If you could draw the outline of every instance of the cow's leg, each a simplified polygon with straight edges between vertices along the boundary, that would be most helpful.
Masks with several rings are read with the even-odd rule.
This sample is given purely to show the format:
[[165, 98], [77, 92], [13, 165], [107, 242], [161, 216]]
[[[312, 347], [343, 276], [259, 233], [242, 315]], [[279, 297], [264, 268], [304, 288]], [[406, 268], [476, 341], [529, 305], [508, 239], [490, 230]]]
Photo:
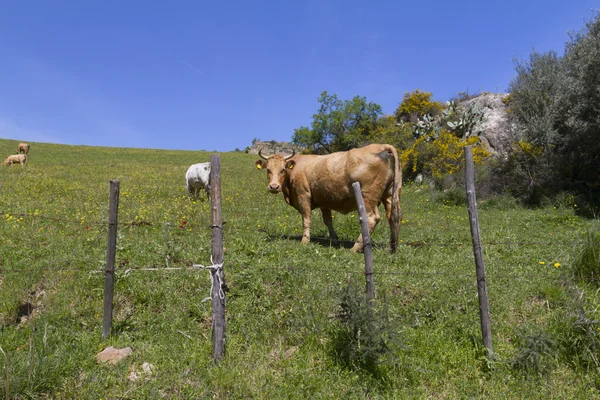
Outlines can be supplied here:
[[392, 240], [396, 239], [393, 239], [394, 233], [394, 231], [398, 229], [395, 225], [395, 221], [392, 219], [393, 203], [393, 198], [392, 194], [386, 192], [383, 197], [383, 202], [387, 220], [388, 220], [389, 225], [390, 229], [390, 235], [392, 236]]
[[332, 219], [332, 213], [330, 209], [326, 209], [322, 208], [321, 210], [323, 221], [327, 227], [329, 232], [330, 239], [337, 240], [338, 236], [335, 231], [333, 226]]
[[[393, 193], [386, 193], [383, 198], [383, 202], [390, 230], [390, 244], [391, 250], [393, 253], [396, 249], [398, 244], [398, 239], [401, 220], [401, 214], [399, 209], [395, 211], [394, 208], [394, 202]], [[395, 205], [399, 208], [399, 204]]]
[[300, 212], [302, 216], [304, 230], [301, 242], [302, 244], [306, 244], [310, 242], [310, 237], [311, 215], [311, 210], [310, 206], [305, 206], [300, 208]]
[[304, 212], [302, 213], [303, 225], [304, 230], [301, 242], [302, 244], [306, 244], [310, 242], [310, 235], [311, 217], [311, 213], [310, 208], [308, 212]]
[[[381, 219], [377, 205], [377, 202], [374, 203], [365, 201], [365, 208], [367, 216], [369, 231], [370, 235], [373, 232], [376, 226]], [[351, 250], [353, 252], [357, 252], [362, 251], [363, 247], [363, 238], [361, 233], [358, 238]]]

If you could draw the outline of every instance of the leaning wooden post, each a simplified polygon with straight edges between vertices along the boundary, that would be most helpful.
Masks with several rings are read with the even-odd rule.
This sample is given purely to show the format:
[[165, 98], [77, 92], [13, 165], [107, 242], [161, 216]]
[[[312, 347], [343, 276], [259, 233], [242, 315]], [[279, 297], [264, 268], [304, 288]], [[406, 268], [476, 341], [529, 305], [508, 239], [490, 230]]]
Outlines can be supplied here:
[[367, 215], [361, 190], [360, 182], [354, 182], [352, 185], [356, 200], [359, 216], [363, 245], [363, 251], [365, 262], [366, 292], [366, 297], [369, 315], [372, 321], [374, 305], [374, 300], [375, 294], [373, 272], [372, 246], [371, 241]]
[[219, 361], [224, 357], [225, 351], [225, 333], [226, 329], [225, 310], [226, 301], [225, 294], [225, 280], [224, 271], [222, 266], [224, 249], [223, 248], [223, 228], [221, 202], [220, 156], [213, 154], [210, 158], [211, 171], [210, 176], [210, 185], [213, 223], [212, 226], [212, 262], [211, 277], [212, 287], [211, 294], [213, 314], [212, 319], [212, 328], [214, 360]]
[[485, 269], [481, 241], [481, 236], [480, 232], [476, 202], [475, 181], [474, 166], [472, 150], [472, 146], [465, 146], [466, 180], [466, 193], [468, 204], [468, 210], [474, 255], [476, 267], [476, 272], [480, 314], [480, 319], [483, 343], [488, 351], [488, 356], [491, 360], [495, 358], [492, 344], [489, 309]]
[[103, 327], [102, 330], [102, 339], [106, 339], [110, 334], [112, 327], [113, 301], [114, 287], [115, 278], [114, 272], [116, 249], [118, 211], [120, 180], [110, 180], [110, 196], [108, 234], [108, 242], [106, 263], [105, 276], [104, 301]]
[[4, 382], [5, 390], [5, 399], [9, 399], [10, 390], [9, 387], [10, 382], [9, 377], [9, 366], [7, 354], [4, 351], [0, 345], [0, 352], [2, 352], [4, 359], [5, 380]]

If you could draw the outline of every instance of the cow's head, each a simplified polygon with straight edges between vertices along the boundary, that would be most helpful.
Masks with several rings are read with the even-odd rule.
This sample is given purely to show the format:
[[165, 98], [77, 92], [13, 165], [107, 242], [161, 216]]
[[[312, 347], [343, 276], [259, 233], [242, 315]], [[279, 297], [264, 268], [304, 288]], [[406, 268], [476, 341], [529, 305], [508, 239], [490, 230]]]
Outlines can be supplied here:
[[291, 155], [282, 156], [284, 155], [275, 154], [268, 156], [262, 155], [262, 148], [258, 154], [262, 159], [255, 162], [256, 167], [259, 169], [267, 169], [268, 185], [268, 190], [272, 193], [277, 193], [281, 192], [286, 176], [286, 169], [292, 169], [295, 164], [295, 160], [290, 160], [295, 154], [294, 150]]

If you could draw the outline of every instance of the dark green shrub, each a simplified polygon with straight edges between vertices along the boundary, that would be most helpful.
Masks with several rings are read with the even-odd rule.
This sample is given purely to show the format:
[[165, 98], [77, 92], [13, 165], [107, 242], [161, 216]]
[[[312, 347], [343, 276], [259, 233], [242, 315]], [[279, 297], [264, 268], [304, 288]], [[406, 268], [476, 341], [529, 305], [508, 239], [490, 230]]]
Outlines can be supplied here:
[[586, 243], [573, 264], [574, 276], [581, 282], [588, 283], [596, 287], [600, 287], [600, 233], [595, 229], [587, 233]]
[[337, 363], [349, 369], [364, 371], [375, 377], [381, 377], [383, 371], [380, 367], [386, 361], [392, 360], [396, 357], [393, 348], [395, 344], [398, 344], [394, 327], [390, 325], [385, 310], [382, 314], [375, 312], [372, 316], [368, 309], [365, 294], [357, 287], [349, 283], [339, 291], [339, 310], [337, 317], [339, 324], [332, 333], [331, 348], [331, 354]]
[[524, 328], [518, 335], [516, 339], [518, 346], [518, 350], [515, 356], [509, 361], [509, 365], [515, 370], [521, 372], [542, 374], [548, 372], [552, 366], [549, 361], [555, 353], [556, 347], [556, 343], [547, 333], [540, 329]]
[[543, 200], [554, 197], [556, 193], [564, 192], [564, 182], [559, 179], [553, 167], [556, 162], [557, 155], [541, 146], [537, 146], [523, 140], [513, 143], [512, 152], [502, 159], [497, 158], [488, 164], [491, 179], [487, 183], [488, 189], [492, 192], [500, 194], [509, 194], [514, 197], [522, 204], [533, 206], [540, 206]]
[[481, 91], [478, 91], [470, 94], [468, 88], [466, 91], [462, 91], [457, 93], [454, 97], [449, 100], [457, 103], [461, 103], [480, 96], [481, 95], [482, 95]]
[[598, 358], [598, 353], [600, 349], [600, 333], [597, 329], [597, 324], [587, 318], [584, 310], [580, 309], [568, 316], [557, 319], [553, 324], [554, 336], [557, 341], [557, 345], [560, 357], [575, 368], [592, 369], [600, 370], [600, 362]]
[[577, 256], [573, 264], [573, 275], [568, 277], [564, 276], [562, 285], [568, 294], [563, 306], [565, 312], [554, 319], [550, 326], [556, 339], [560, 357], [575, 368], [592, 369], [600, 371], [599, 353], [600, 349], [600, 329], [598, 308], [593, 291], [587, 290], [590, 286], [596, 290], [600, 285], [600, 235], [595, 228], [588, 233], [586, 242], [582, 250]]

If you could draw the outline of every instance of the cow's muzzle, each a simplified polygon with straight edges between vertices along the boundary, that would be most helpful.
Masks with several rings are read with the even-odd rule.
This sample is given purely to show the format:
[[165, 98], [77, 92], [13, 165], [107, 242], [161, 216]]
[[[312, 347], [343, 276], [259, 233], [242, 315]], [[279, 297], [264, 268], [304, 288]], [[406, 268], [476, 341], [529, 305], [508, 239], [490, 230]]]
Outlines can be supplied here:
[[270, 184], [268, 188], [269, 192], [270, 192], [275, 194], [280, 192], [281, 190], [281, 186], [278, 184]]

